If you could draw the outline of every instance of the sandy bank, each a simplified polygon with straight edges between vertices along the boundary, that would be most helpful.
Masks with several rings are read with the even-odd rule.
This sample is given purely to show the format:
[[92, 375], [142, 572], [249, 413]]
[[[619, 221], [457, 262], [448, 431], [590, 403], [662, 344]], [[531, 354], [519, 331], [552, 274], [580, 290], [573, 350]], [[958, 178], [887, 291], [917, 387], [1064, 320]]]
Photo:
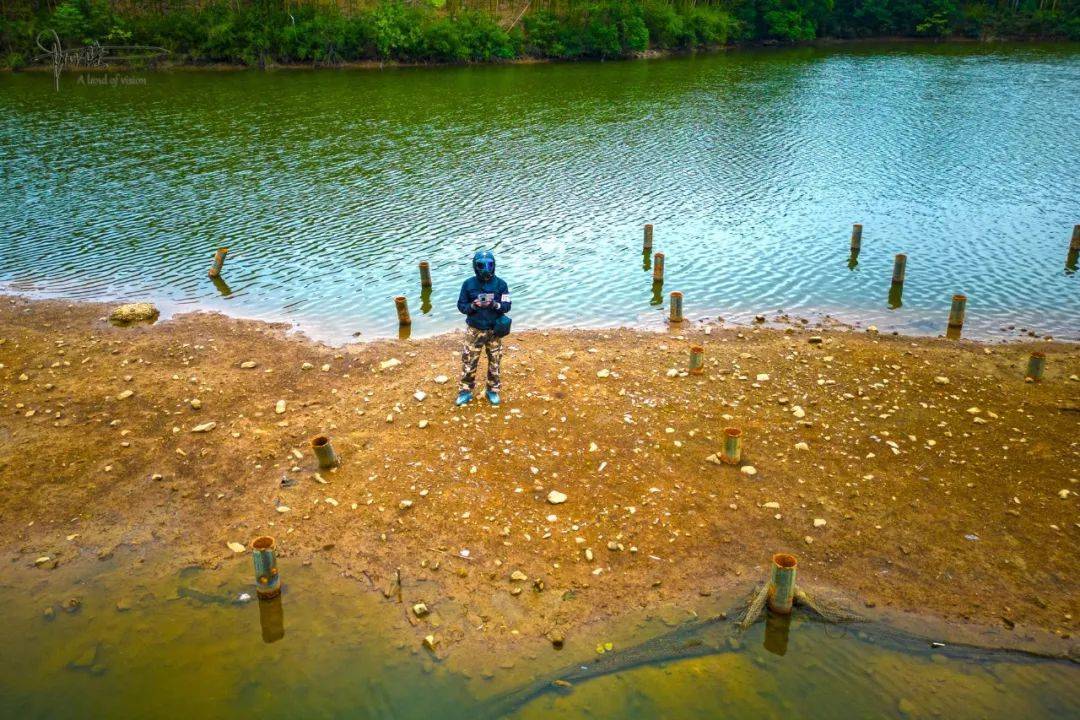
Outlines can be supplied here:
[[[504, 359], [504, 405], [454, 408], [460, 334], [330, 348], [284, 332], [284, 327], [196, 313], [151, 326], [116, 328], [103, 321], [107, 306], [2, 298], [0, 308], [0, 544], [19, 574], [48, 573], [54, 565], [93, 564], [122, 545], [159, 558], [167, 543], [175, 564], [250, 561], [225, 544], [271, 533], [292, 563], [319, 557], [365, 585], [389, 591], [400, 568], [406, 603], [424, 602], [438, 619], [440, 603], [467, 604], [467, 614], [439, 622], [410, 618], [418, 638], [434, 631], [446, 648], [479, 636], [495, 640], [572, 633], [587, 623], [676, 603], [689, 606], [761, 577], [771, 552], [797, 553], [803, 582], [842, 590], [867, 612], [926, 613], [954, 624], [995, 624], [1012, 633], [1039, 627], [1066, 638], [1075, 633], [1080, 585], [1072, 570], [1078, 536], [1080, 345], [1043, 342], [1002, 346], [802, 329], [685, 328], [682, 335], [629, 330], [525, 332], [510, 337]], [[708, 462], [726, 425], [744, 428], [750, 474]], [[340, 469], [317, 474], [307, 440], [326, 432], [345, 462]], [[1025, 384], [1022, 371], [1033, 346], [1049, 355], [1045, 383]], [[701, 377], [668, 374], [685, 368], [691, 343], [705, 345], [706, 373]], [[547, 502], [551, 489], [567, 494], [565, 504]]]

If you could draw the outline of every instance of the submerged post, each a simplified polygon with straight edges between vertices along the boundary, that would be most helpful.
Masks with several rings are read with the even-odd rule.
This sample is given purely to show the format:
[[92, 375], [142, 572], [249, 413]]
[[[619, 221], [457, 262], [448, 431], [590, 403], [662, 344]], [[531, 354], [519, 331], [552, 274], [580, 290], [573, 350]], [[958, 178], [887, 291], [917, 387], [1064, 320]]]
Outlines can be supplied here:
[[260, 599], [271, 599], [280, 595], [280, 577], [277, 566], [275, 552], [275, 541], [273, 537], [267, 536], [261, 536], [252, 541], [253, 556], [257, 585], [257, 593]]
[[1045, 354], [1040, 351], [1033, 351], [1030, 355], [1025, 377], [1027, 381], [1035, 382], [1042, 379], [1045, 367]]
[[896, 255], [894, 261], [894, 265], [892, 277], [892, 283], [894, 286], [898, 285], [902, 286], [905, 280], [906, 262], [906, 255], [901, 253]]
[[960, 337], [965, 317], [966, 301], [966, 296], [962, 294], [955, 294], [952, 298], [952, 303], [949, 316], [947, 336], [953, 339]]
[[861, 240], [863, 227], [862, 224], [856, 223], [853, 224], [850, 241], [850, 249], [852, 256], [857, 256], [861, 249]]
[[212, 266], [207, 273], [210, 278], [218, 278], [222, 269], [228, 251], [228, 247], [221, 247], [216, 251]]
[[651, 253], [653, 246], [653, 224], [644, 224], [643, 254]]
[[665, 257], [663, 253], [658, 252], [654, 254], [653, 263], [653, 278], [654, 282], [663, 282], [664, 278], [664, 263]]
[[279, 594], [273, 598], [261, 599], [259, 603], [260, 623], [263, 641], [268, 644], [278, 641], [284, 637], [282, 598]]
[[319, 468], [326, 469], [336, 467], [340, 464], [340, 460], [333, 448], [329, 438], [323, 435], [315, 436], [311, 441], [311, 445], [318, 462]]
[[395, 303], [399, 322], [399, 326], [406, 326], [411, 325], [411, 320], [408, 309], [406, 296], [395, 296]]
[[670, 309], [669, 322], [674, 323], [681, 323], [683, 320], [683, 294], [679, 291], [672, 291], [670, 294]]
[[741, 462], [742, 437], [742, 433], [741, 429], [732, 427], [724, 428], [724, 440], [721, 455], [721, 460], [726, 463], [731, 464], [737, 464]]
[[1071, 272], [1075, 272], [1077, 267], [1078, 259], [1080, 259], [1080, 223], [1074, 226], [1066, 262], [1066, 269]]
[[1076, 224], [1074, 228], [1071, 239], [1069, 251], [1080, 252], [1080, 224]]
[[772, 568], [769, 582], [768, 599], [769, 609], [778, 614], [787, 614], [791, 612], [794, 598], [797, 560], [792, 554], [778, 553], [772, 556]]
[[431, 288], [432, 286], [429, 263], [426, 261], [421, 261], [419, 264], [419, 269], [421, 284], [421, 288]]
[[703, 374], [704, 370], [704, 347], [695, 345], [691, 347], [690, 351], [689, 366], [688, 370], [690, 374], [697, 375]]

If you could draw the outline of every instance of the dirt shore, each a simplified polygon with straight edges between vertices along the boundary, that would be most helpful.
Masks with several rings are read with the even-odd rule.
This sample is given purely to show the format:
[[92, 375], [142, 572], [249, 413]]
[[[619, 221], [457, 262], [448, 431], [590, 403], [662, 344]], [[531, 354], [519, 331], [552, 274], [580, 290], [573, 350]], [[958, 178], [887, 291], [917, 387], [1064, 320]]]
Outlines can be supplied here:
[[[1, 297], [0, 319], [0, 547], [20, 574], [47, 573], [58, 565], [83, 564], [88, 570], [122, 546], [181, 566], [250, 560], [226, 546], [273, 534], [287, 562], [330, 561], [348, 576], [393, 596], [399, 570], [406, 606], [423, 601], [432, 613], [423, 619], [406, 612], [417, 638], [434, 633], [445, 650], [476, 636], [489, 640], [566, 635], [589, 623], [722, 593], [763, 577], [772, 552], [796, 553], [802, 582], [840, 590], [864, 609], [927, 614], [949, 623], [1043, 629], [1066, 639], [1076, 632], [1080, 585], [1074, 571], [1080, 492], [1080, 345], [1050, 342], [995, 345], [809, 328], [740, 328], [691, 324], [667, 334], [635, 330], [523, 332], [508, 338], [503, 365], [504, 405], [454, 408], [460, 333], [413, 341], [388, 340], [336, 348], [313, 342], [282, 327], [210, 314], [184, 315], [162, 323], [123, 328], [105, 322], [108, 306]], [[744, 468], [712, 463], [725, 425], [744, 429]], [[308, 440], [327, 433], [344, 462], [337, 470], [318, 472]], [[1044, 382], [1024, 383], [1024, 367], [1033, 347], [1048, 354]], [[700, 377], [684, 373], [691, 344], [705, 347], [706, 373]], [[549, 503], [551, 490], [566, 494], [565, 503]], [[452, 605], [467, 607], [461, 614], [439, 613]]]

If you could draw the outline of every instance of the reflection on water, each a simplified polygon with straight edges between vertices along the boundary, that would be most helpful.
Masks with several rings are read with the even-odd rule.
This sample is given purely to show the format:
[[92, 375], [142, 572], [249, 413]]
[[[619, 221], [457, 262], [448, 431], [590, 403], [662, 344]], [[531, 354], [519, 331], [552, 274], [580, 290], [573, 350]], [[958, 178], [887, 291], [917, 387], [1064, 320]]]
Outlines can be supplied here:
[[[21, 718], [326, 717], [375, 718], [531, 718], [836, 717], [1063, 718], [1080, 714], [1080, 670], [1076, 665], [948, 648], [932, 649], [923, 641], [891, 639], [871, 628], [823, 626], [800, 616], [771, 616], [739, 636], [729, 623], [706, 625], [672, 643], [655, 645], [682, 659], [650, 662], [628, 643], [601, 657], [579, 647], [556, 651], [540, 638], [543, 653], [512, 646], [507, 655], [521, 666], [511, 673], [476, 672], [481, 661], [471, 656], [435, 661], [403, 619], [401, 606], [326, 568], [286, 565], [284, 593], [273, 601], [241, 601], [241, 594], [253, 590], [247, 558], [240, 555], [220, 570], [187, 569], [178, 576], [157, 577], [148, 568], [111, 561], [111, 572], [92, 578], [74, 578], [62, 568], [24, 587], [0, 587], [5, 616], [0, 632], [5, 662], [0, 663], [0, 716]], [[435, 616], [445, 611], [449, 600], [432, 600]], [[551, 684], [558, 677], [576, 678], [569, 688]], [[289, 609], [289, 632], [284, 629], [284, 607]], [[665, 629], [649, 626], [650, 636]]]
[[[654, 223], [654, 249], [667, 254], [666, 285], [685, 294], [688, 318], [750, 319], [755, 313], [823, 311], [896, 329], [939, 334], [953, 293], [970, 297], [967, 337], [1011, 325], [1076, 338], [1077, 275], [1061, 267], [1079, 211], [1080, 52], [1072, 45], [900, 45], [754, 50], [646, 62], [319, 72], [157, 73], [144, 85], [108, 88], [65, 82], [57, 93], [45, 74], [0, 74], [0, 283], [14, 289], [80, 298], [153, 298], [167, 311], [212, 307], [247, 316], [297, 321], [314, 336], [334, 340], [395, 335], [394, 295], [405, 294], [419, 311], [412, 332], [424, 336], [462, 325], [454, 303], [474, 249], [492, 246], [514, 296], [515, 326], [661, 324], [666, 300], [645, 294], [651, 258], [639, 258], [643, 223]], [[901, 307], [888, 309], [880, 296], [894, 255], [901, 251], [913, 261]], [[205, 274], [215, 249], [227, 245], [231, 250], [218, 287]], [[419, 260], [430, 261], [434, 290], [417, 305]], [[852, 223], [864, 225], [858, 262], [848, 262]]]

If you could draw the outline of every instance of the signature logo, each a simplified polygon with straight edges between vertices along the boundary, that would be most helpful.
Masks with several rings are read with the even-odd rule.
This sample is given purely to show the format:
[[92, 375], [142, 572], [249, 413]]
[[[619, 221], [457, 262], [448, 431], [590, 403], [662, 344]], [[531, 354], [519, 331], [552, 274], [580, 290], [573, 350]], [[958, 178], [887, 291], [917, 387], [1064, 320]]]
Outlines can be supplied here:
[[37, 35], [36, 44], [43, 51], [34, 60], [47, 60], [52, 64], [55, 88], [59, 92], [59, 82], [61, 74], [66, 67], [92, 68], [109, 68], [111, 63], [124, 63], [139, 62], [152, 63], [162, 59], [170, 53], [163, 47], [136, 45], [102, 45], [95, 41], [88, 45], [71, 48], [64, 48], [57, 33], [53, 30], [46, 30]]

